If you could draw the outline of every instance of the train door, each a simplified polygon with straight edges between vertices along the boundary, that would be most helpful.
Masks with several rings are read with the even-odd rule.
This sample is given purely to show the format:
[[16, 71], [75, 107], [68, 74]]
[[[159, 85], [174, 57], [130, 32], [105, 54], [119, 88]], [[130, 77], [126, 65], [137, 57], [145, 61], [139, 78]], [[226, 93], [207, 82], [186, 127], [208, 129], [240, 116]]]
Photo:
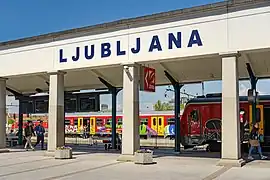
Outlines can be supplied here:
[[91, 117], [90, 120], [90, 134], [93, 135], [96, 133], [96, 121], [95, 117]]
[[164, 129], [165, 131], [164, 124], [164, 117], [160, 116], [159, 118], [158, 116], [158, 134], [159, 136], [163, 136], [164, 134]]
[[90, 118], [89, 117], [85, 117], [84, 119], [83, 117], [83, 122], [82, 127], [83, 127], [82, 131], [84, 131], [85, 126], [86, 128], [86, 132], [89, 133], [90, 133]]
[[[259, 132], [260, 134], [264, 134], [264, 110], [263, 105], [257, 105], [256, 108], [256, 122], [260, 123], [259, 124]], [[252, 118], [253, 120], [252, 111], [252, 105], [250, 105], [249, 112], [250, 112], [249, 114], [250, 118], [248, 119], [250, 119], [250, 123], [249, 123], [251, 128], [250, 129], [251, 132], [252, 128]]]
[[78, 118], [78, 124], [77, 131], [78, 133], [82, 133], [83, 131], [83, 118]]
[[156, 133], [157, 136], [158, 134], [157, 121], [157, 117], [151, 117], [151, 127]]
[[156, 130], [157, 135], [159, 136], [163, 136], [164, 134], [164, 117], [160, 116], [156, 116], [158, 117], [151, 117], [151, 127], [155, 132]]

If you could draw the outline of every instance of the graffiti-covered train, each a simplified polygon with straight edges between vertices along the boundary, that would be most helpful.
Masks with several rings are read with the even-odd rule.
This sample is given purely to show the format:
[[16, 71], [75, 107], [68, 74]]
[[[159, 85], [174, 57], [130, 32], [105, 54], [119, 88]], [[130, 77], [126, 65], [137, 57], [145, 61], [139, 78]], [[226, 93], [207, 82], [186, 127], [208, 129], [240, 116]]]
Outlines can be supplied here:
[[[112, 126], [112, 119], [111, 112], [92, 112], [90, 113], [66, 113], [65, 118], [65, 134], [70, 135], [81, 135], [84, 131], [85, 126], [88, 132], [92, 135], [97, 135], [105, 133], [110, 133]], [[175, 128], [174, 115], [174, 111], [148, 111], [140, 114], [140, 136], [146, 135], [157, 136], [174, 136]], [[24, 115], [24, 122], [31, 120], [36, 126], [39, 119], [43, 120], [43, 125], [47, 131], [48, 125], [48, 119], [47, 115], [43, 114], [34, 114], [32, 115]], [[117, 133], [122, 134], [122, 127], [123, 117], [121, 113], [117, 113], [116, 120]], [[12, 129], [18, 129], [18, 122], [17, 117], [15, 122], [12, 126]]]

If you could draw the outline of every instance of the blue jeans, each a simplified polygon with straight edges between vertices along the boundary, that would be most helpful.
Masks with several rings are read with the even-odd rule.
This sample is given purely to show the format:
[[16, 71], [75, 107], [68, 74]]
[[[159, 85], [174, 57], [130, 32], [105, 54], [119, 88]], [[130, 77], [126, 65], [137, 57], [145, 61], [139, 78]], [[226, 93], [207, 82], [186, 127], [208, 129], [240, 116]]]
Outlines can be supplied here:
[[[253, 150], [257, 148], [255, 146], [251, 146], [249, 150], [249, 152], [248, 156], [251, 156]], [[260, 155], [261, 157], [262, 155], [262, 150], [260, 144], [258, 147], [257, 145], [258, 152]]]

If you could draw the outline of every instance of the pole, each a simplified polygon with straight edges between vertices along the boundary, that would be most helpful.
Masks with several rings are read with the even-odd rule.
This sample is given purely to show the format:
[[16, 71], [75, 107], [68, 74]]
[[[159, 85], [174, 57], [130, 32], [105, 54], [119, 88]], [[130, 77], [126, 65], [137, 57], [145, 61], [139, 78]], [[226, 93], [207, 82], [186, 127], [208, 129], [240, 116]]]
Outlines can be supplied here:
[[19, 145], [23, 145], [23, 114], [22, 110], [23, 108], [23, 104], [21, 100], [19, 98], [19, 115], [18, 120], [19, 118], [18, 127], [18, 143]]
[[204, 95], [204, 82], [202, 82], [202, 95]]
[[175, 83], [177, 84], [174, 84], [175, 100], [175, 115], [174, 113], [175, 119], [175, 152], [180, 152], [180, 144], [181, 142], [180, 137], [181, 139], [180, 134], [180, 87], [179, 83]]
[[117, 102], [116, 100], [117, 96], [117, 90], [114, 86], [112, 89], [111, 87], [112, 97], [112, 149], [116, 149], [117, 140], [116, 139], [116, 120]]
[[251, 87], [253, 91], [253, 95], [252, 110], [252, 124], [254, 125], [256, 122], [257, 121], [256, 116], [256, 81], [255, 79], [251, 79]]

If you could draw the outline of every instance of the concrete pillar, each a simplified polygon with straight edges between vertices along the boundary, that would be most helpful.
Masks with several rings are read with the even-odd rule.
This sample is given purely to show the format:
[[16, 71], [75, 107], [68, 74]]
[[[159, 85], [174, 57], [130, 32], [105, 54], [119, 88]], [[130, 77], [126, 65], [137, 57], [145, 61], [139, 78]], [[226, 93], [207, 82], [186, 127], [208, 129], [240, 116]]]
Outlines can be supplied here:
[[48, 146], [47, 148], [48, 152], [54, 152], [57, 147], [59, 147], [64, 146], [65, 142], [65, 133], [64, 122], [65, 118], [64, 105], [64, 74], [66, 73], [59, 71], [55, 71], [57, 72], [49, 72], [50, 77], [49, 96], [49, 106], [48, 133]]
[[0, 78], [0, 152], [2, 152], [6, 147], [6, 80], [8, 80], [4, 78]]
[[242, 167], [245, 163], [243, 159], [241, 159], [240, 138], [240, 133], [239, 110], [239, 84], [238, 77], [239, 79], [238, 70], [238, 60], [239, 54], [236, 52], [232, 52], [230, 53], [226, 53], [220, 54], [222, 58], [222, 150], [221, 154], [222, 158], [218, 165], [233, 166]]
[[132, 161], [134, 158], [134, 152], [140, 148], [139, 124], [139, 70], [139, 66], [135, 64], [129, 64], [124, 66], [123, 73], [123, 117], [122, 140], [122, 154], [118, 159], [118, 160], [123, 161]]

